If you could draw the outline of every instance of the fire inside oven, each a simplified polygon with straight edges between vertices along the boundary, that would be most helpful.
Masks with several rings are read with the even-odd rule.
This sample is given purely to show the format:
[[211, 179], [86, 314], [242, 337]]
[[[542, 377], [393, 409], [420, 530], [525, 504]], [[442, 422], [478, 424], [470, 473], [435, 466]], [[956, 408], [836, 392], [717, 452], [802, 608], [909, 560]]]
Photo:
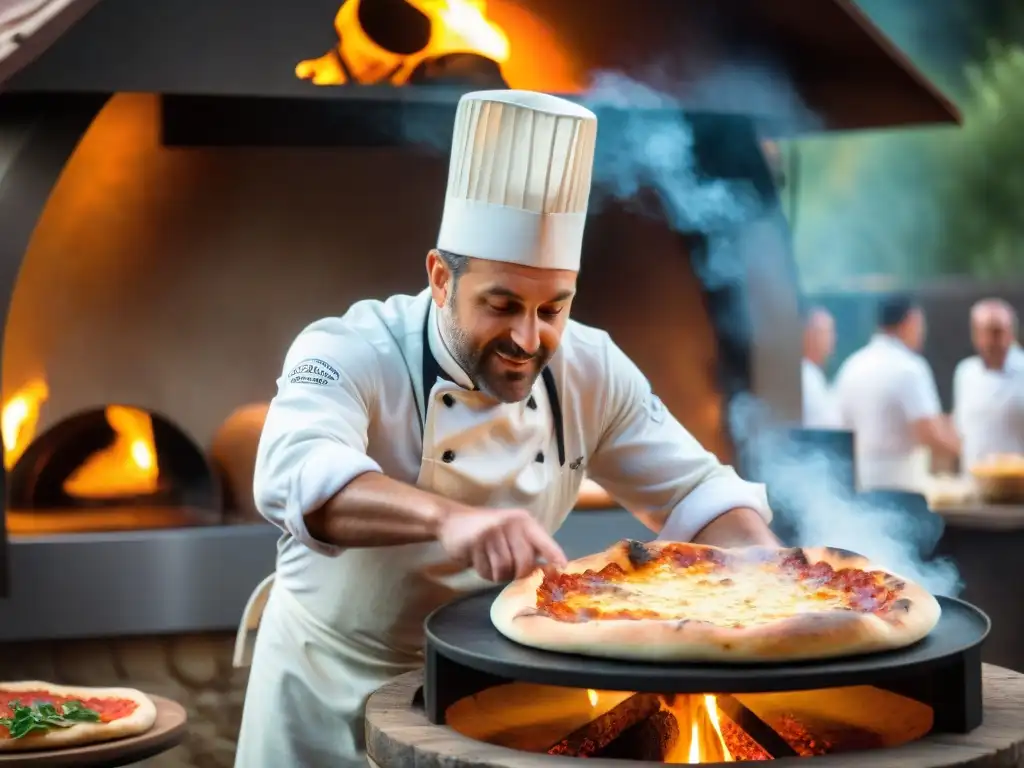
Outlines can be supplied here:
[[788, 757], [809, 757], [896, 746], [924, 737], [932, 728], [933, 714], [930, 706], [871, 686], [855, 686], [824, 690], [745, 694], [662, 694], [563, 688], [521, 683], [493, 687], [455, 703], [447, 712], [447, 725], [473, 739], [526, 752], [581, 758], [611, 758], [679, 764], [762, 761]]

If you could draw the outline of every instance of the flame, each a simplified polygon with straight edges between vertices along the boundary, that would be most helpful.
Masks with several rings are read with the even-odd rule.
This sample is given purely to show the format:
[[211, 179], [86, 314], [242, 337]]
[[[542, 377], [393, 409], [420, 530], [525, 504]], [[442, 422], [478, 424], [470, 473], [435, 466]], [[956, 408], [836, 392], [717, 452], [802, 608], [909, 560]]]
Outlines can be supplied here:
[[159, 475], [151, 416], [143, 411], [122, 406], [108, 406], [105, 412], [106, 420], [115, 433], [114, 442], [108, 447], [93, 454], [67, 478], [63, 486], [65, 493], [78, 498], [104, 498], [151, 493], [157, 491]]
[[427, 16], [431, 23], [429, 40], [422, 49], [410, 55], [397, 54], [381, 47], [364, 33], [358, 17], [359, 0], [348, 0], [341, 5], [335, 19], [335, 28], [339, 41], [338, 46], [319, 58], [301, 61], [295, 68], [295, 76], [318, 85], [339, 85], [347, 82], [346, 70], [356, 82], [366, 85], [387, 82], [395, 86], [402, 86], [421, 62], [435, 57], [459, 53], [478, 54], [502, 64], [508, 61], [510, 54], [509, 39], [503, 29], [487, 17], [486, 0], [407, 0], [409, 4]]
[[597, 691], [593, 689], [587, 689], [587, 696], [591, 707], [596, 707], [599, 701], [599, 697]]
[[2, 436], [4, 452], [4, 468], [10, 470], [35, 436], [41, 406], [48, 399], [49, 391], [44, 379], [34, 379], [16, 391], [4, 405], [0, 414], [0, 432]]
[[736, 761], [728, 748], [722, 729], [716, 697], [711, 694], [678, 696], [668, 708], [676, 717], [682, 733], [686, 733], [688, 724], [690, 732], [666, 758], [665, 763], [686, 764], [732, 762]]

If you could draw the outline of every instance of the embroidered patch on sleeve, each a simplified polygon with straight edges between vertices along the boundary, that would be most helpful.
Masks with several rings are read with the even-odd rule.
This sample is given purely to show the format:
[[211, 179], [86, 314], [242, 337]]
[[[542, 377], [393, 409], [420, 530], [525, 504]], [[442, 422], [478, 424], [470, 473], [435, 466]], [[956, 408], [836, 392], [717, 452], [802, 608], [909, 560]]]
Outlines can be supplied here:
[[324, 360], [316, 358], [308, 358], [295, 365], [286, 376], [290, 384], [309, 384], [321, 386], [327, 386], [338, 382], [340, 378], [340, 372]]

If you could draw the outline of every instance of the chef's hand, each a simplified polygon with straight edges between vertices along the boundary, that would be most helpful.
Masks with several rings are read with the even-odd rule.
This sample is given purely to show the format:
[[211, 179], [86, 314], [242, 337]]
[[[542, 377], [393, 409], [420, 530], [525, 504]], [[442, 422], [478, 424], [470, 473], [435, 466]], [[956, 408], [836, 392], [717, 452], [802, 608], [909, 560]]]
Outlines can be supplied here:
[[450, 511], [441, 523], [437, 537], [447, 554], [456, 561], [474, 568], [482, 578], [493, 581], [505, 581], [526, 576], [545, 563], [538, 562], [543, 559], [548, 567], [563, 568], [567, 559], [561, 548], [540, 524], [525, 509], [463, 508]]

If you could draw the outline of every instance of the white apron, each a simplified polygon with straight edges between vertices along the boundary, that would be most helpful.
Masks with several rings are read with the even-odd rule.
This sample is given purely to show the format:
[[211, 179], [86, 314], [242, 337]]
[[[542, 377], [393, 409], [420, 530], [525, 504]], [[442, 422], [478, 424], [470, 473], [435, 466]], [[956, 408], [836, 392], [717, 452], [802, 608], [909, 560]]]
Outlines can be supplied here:
[[[314, 567], [322, 569], [324, 583], [344, 583], [351, 606], [316, 606], [318, 596], [297, 596], [268, 579], [256, 590], [240, 627], [236, 647], [236, 666], [245, 664], [249, 632], [259, 623], [236, 758], [236, 768], [360, 768], [366, 765], [364, 749], [364, 707], [370, 694], [393, 677], [422, 666], [422, 620], [434, 609], [465, 592], [494, 585], [449, 562], [436, 542], [398, 547], [348, 550], [336, 558], [318, 557]], [[565, 459], [557, 394], [551, 376], [539, 378], [527, 403], [491, 406], [484, 396], [444, 380], [424, 338], [423, 382], [435, 382], [426, 398], [422, 461], [416, 486], [472, 505], [527, 508], [553, 533], [573, 506], [582, 476]], [[270, 594], [260, 620], [262, 595]]]

